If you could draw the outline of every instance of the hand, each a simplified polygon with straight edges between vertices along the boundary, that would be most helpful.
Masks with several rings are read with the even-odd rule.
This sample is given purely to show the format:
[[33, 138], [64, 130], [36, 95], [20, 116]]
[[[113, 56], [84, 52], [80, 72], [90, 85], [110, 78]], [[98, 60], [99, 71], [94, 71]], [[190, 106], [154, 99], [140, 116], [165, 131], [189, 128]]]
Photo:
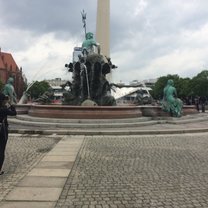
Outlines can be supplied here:
[[12, 110], [16, 108], [15, 107], [14, 105], [10, 105], [10, 107]]

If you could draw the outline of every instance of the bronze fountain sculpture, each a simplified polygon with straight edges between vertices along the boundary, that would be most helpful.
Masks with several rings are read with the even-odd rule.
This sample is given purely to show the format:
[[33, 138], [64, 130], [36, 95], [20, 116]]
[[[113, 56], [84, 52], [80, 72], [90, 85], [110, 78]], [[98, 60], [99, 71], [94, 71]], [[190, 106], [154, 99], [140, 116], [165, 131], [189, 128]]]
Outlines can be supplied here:
[[[30, 116], [39, 117], [73, 119], [104, 119], [137, 118], [143, 116], [153, 117], [164, 116], [169, 116], [168, 112], [174, 113], [174, 116], [180, 117], [182, 106], [177, 112], [166, 108], [161, 109], [161, 106], [144, 105], [136, 106], [116, 106], [116, 101], [110, 92], [113, 87], [123, 88], [124, 87], [134, 87], [132, 86], [122, 85], [111, 83], [107, 80], [106, 75], [116, 68], [118, 67], [112, 64], [111, 59], [102, 55], [102, 49], [99, 44], [95, 41], [91, 32], [86, 32], [86, 15], [83, 10], [82, 16], [82, 20], [84, 24], [85, 34], [85, 39], [82, 44], [82, 47], [74, 47], [78, 48], [76, 56], [71, 63], [64, 65], [71, 74], [72, 72], [72, 81], [67, 81], [62, 87], [64, 91], [64, 97], [62, 105], [56, 105], [50, 104], [49, 106], [47, 101], [44, 106], [44, 100], [48, 101], [47, 93], [40, 98], [41, 104], [24, 105], [19, 103], [19, 112], [28, 113]], [[183, 114], [195, 113], [195, 109], [192, 106], [184, 108]], [[139, 101], [143, 102], [139, 96], [138, 98]], [[168, 96], [166, 100], [167, 101], [169, 100]], [[164, 109], [167, 112], [163, 112]], [[68, 89], [65, 87], [68, 86]]]
[[89, 32], [86, 32], [86, 15], [83, 10], [82, 19], [84, 24], [85, 32], [85, 39], [82, 44], [81, 52], [78, 56], [78, 61], [74, 61], [73, 63], [66, 64], [65, 67], [67, 67], [69, 72], [72, 72], [73, 76], [72, 77], [72, 82], [67, 82], [63, 87], [63, 88], [67, 85], [69, 86], [69, 90], [64, 92], [64, 99], [63, 104], [68, 105], [82, 105], [97, 106], [95, 105], [102, 106], [115, 106], [116, 102], [114, 97], [110, 95], [110, 90], [112, 85], [110, 84], [106, 78], [106, 74], [110, 73], [113, 68], [116, 68], [116, 66], [112, 64], [110, 58], [104, 57], [101, 53], [101, 49], [99, 43], [96, 42], [93, 37], [93, 33]]

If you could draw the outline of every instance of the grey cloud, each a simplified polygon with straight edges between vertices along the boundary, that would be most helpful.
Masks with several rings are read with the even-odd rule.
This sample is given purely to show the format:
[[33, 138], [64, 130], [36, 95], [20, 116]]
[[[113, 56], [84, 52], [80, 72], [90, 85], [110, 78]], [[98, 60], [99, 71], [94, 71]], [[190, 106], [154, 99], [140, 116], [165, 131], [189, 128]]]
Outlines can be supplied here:
[[[0, 0], [1, 7], [0, 9], [4, 23], [8, 26], [14, 28], [19, 28], [25, 30], [32, 31], [35, 35], [40, 35], [44, 33], [54, 32], [58, 38], [60, 33], [66, 33], [70, 36], [76, 36], [81, 30], [82, 28], [81, 15], [80, 13], [85, 6], [87, 13], [95, 13], [96, 9], [95, 5], [92, 0], [85, 1], [83, 0], [70, 1], [68, 0], [55, 1], [47, 0], [37, 0], [33, 1], [29, 0], [22, 0], [18, 1], [14, 0], [10, 0], [4, 1], [5, 0]], [[96, 22], [91, 20], [95, 19], [95, 15], [88, 15], [88, 25], [90, 28], [92, 24]]]
[[[160, 37], [161, 39], [165, 37], [173, 34], [178, 35], [179, 32], [184, 29], [191, 30], [199, 29], [202, 25], [207, 23], [207, 9], [206, 4], [208, 6], [205, 1], [188, 1], [183, 2], [178, 0], [170, 1], [151, 1], [147, 1], [147, 5], [142, 14], [134, 17], [129, 11], [130, 6], [125, 10], [123, 5], [119, 5], [124, 9], [117, 8], [117, 12], [113, 13], [112, 10], [111, 32], [113, 45], [114, 41], [118, 44], [122, 38], [134, 38], [129, 35], [129, 31], [135, 34], [139, 32], [145, 37]], [[188, 12], [182, 8], [184, 4], [190, 4], [192, 2], [193, 6], [192, 10]], [[176, 4], [175, 2], [181, 2]], [[204, 2], [205, 5], [201, 3]], [[132, 12], [134, 10], [131, 8]], [[117, 13], [120, 11], [120, 14]], [[131, 1], [133, 4], [133, 0]]]
[[[208, 0], [161, 0], [157, 1], [153, 0], [130, 0], [126, 1], [116, 0], [111, 0], [111, 46], [112, 60], [114, 63], [113, 56], [119, 57], [120, 53], [130, 52], [131, 57], [125, 57], [125, 60], [119, 60], [122, 64], [117, 71], [127, 77], [125, 69], [133, 69], [138, 73], [148, 66], [153, 60], [171, 53], [182, 48], [189, 50], [194, 48], [201, 47], [205, 44], [204, 40], [192, 42], [186, 37], [198, 31], [207, 24], [208, 14]], [[80, 11], [84, 8], [87, 13], [87, 30], [95, 33], [96, 21], [96, 0], [61, 0], [57, 1], [53, 0], [0, 0], [0, 8], [1, 16], [0, 23], [6, 28], [14, 28], [20, 31], [16, 39], [12, 40], [12, 34], [7, 43], [16, 50], [20, 50], [21, 47], [25, 49], [34, 41], [37, 36], [41, 36], [47, 33], [53, 33], [56, 39], [67, 41], [76, 37], [81, 44], [83, 36], [83, 30]], [[18, 42], [21, 37], [21, 30], [26, 38]], [[184, 65], [184, 70], [189, 71], [187, 70]]]
[[[186, 1], [179, 4], [179, 1], [146, 1], [152, 3], [148, 3], [142, 14], [134, 17], [129, 12], [119, 8], [115, 14], [112, 14], [112, 23], [111, 28], [112, 41], [111, 39], [112, 52], [120, 50], [127, 50], [130, 48], [135, 51], [135, 60], [140, 59], [142, 63], [146, 63], [150, 60], [154, 58], [171, 52], [171, 51], [181, 47], [181, 45], [185, 46], [184, 42], [184, 37], [182, 37], [182, 31], [186, 30], [191, 33], [195, 30], [200, 28], [206, 23], [207, 17], [206, 9], [204, 9], [204, 6], [200, 4], [200, 1]], [[192, 10], [185, 14], [181, 13], [186, 9], [178, 8], [178, 7], [191, 2], [194, 4]], [[118, 11], [124, 12], [119, 16]], [[122, 17], [122, 19], [114, 18], [117, 16]], [[178, 2], [177, 5], [173, 2]], [[132, 21], [127, 21], [130, 19]], [[140, 65], [138, 63], [138, 68]]]

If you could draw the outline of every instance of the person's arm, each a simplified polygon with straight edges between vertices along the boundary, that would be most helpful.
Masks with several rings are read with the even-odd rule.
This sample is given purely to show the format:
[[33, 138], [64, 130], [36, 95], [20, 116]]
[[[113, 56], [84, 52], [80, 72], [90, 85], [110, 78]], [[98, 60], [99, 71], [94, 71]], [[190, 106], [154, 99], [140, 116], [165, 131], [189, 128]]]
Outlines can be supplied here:
[[12, 104], [9, 108], [1, 108], [0, 110], [0, 114], [2, 117], [6, 117], [7, 115], [12, 116], [16, 116], [17, 113], [15, 108]]
[[8, 115], [15, 116], [17, 115], [16, 109], [14, 105], [11, 105], [9, 109], [8, 107], [9, 113]]

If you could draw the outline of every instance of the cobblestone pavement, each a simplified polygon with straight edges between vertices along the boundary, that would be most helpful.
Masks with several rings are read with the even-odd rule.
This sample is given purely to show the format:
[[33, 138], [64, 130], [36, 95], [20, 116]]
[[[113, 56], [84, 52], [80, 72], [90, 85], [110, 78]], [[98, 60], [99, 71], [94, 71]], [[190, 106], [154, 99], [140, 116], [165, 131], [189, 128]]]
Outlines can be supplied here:
[[0, 203], [4, 199], [8, 192], [12, 190], [15, 185], [20, 181], [20, 179], [24, 177], [37, 163], [58, 141], [58, 137], [49, 137], [37, 135], [18, 135], [10, 134], [9, 139], [7, 144], [6, 155], [4, 166], [5, 174], [0, 177]]
[[86, 138], [69, 177], [57, 204], [56, 208], [62, 207], [79, 208], [176, 208], [208, 208], [208, 134], [187, 134], [185, 135], [169, 135], [147, 136], [90, 136]]

